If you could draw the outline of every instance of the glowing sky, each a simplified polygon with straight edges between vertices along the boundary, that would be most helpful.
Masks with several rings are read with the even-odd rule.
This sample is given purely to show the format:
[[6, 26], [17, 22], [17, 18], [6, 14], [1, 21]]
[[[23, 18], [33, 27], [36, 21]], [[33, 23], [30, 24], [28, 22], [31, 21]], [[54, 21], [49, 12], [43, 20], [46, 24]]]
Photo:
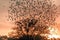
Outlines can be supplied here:
[[[14, 25], [11, 23], [7, 21], [8, 9], [9, 4], [9, 0], [0, 0], [0, 34], [2, 35], [6, 35]], [[60, 29], [59, 25], [60, 27], [59, 23], [60, 25], [60, 16], [59, 16], [56, 21], [58, 23], [57, 27], [58, 25], [58, 29]], [[60, 4], [60, 0], [54, 0], [56, 5], [58, 6], [59, 4], [60, 6], [59, 2]], [[59, 11], [59, 10], [58, 9], [58, 11]]]

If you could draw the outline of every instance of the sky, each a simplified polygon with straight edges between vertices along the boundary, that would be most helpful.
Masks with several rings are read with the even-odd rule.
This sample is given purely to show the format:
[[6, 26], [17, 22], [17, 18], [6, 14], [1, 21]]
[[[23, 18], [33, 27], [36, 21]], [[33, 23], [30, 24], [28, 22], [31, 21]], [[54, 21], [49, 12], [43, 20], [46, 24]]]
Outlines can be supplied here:
[[[8, 31], [9, 33], [11, 29], [14, 25], [14, 24], [8, 21], [7, 20], [8, 15], [7, 17], [8, 13], [9, 3], [10, 0], [0, 0], [0, 34], [3, 35], [7, 35], [8, 33]], [[55, 27], [60, 31], [59, 29], [60, 29], [59, 25], [60, 27], [60, 15], [57, 19], [56, 17], [56, 22], [59, 24]], [[60, 4], [60, 0], [54, 0], [56, 5], [59, 6]], [[58, 29], [57, 27], [58, 25]], [[59, 11], [59, 10], [58, 9], [58, 11]]]

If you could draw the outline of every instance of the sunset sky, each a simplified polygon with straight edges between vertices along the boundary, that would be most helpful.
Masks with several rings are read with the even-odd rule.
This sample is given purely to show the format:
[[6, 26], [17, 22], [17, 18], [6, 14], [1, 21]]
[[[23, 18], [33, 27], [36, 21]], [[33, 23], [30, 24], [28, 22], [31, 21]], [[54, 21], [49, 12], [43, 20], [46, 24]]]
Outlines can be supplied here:
[[[8, 33], [9, 31], [10, 33], [11, 28], [14, 26], [13, 23], [12, 23], [8, 21], [7, 20], [8, 11], [9, 3], [10, 0], [0, 0], [0, 35], [7, 35]], [[60, 15], [56, 20], [56, 22], [59, 24], [54, 28], [57, 28], [60, 32]], [[54, 0], [56, 5], [59, 6], [60, 4], [60, 0]], [[57, 27], [58, 25], [58, 29]], [[59, 11], [59, 10], [58, 9], [58, 11]]]

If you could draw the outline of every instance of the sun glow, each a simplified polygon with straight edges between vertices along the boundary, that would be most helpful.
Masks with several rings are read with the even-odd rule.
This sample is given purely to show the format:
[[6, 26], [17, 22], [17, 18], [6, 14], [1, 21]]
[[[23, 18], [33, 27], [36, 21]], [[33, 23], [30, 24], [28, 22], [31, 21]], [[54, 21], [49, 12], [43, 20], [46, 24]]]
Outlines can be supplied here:
[[48, 39], [53, 38], [60, 38], [60, 35], [58, 35], [58, 30], [51, 27], [49, 27], [50, 33], [48, 36]]
[[58, 35], [48, 35], [48, 39], [53, 38], [60, 38], [60, 36]]

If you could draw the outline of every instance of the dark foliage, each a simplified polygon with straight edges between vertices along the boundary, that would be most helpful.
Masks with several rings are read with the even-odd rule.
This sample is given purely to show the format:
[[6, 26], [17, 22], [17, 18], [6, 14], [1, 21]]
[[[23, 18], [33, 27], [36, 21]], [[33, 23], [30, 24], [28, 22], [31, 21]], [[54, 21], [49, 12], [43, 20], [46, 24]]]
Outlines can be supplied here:
[[19, 38], [18, 40], [34, 40], [33, 36], [25, 35], [24, 36]]

